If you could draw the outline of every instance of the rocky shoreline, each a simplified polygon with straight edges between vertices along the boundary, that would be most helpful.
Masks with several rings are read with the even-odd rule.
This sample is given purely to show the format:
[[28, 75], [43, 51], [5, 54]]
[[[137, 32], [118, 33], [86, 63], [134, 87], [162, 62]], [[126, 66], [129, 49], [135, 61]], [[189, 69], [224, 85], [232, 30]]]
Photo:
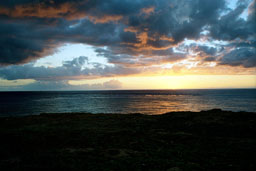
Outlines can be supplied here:
[[173, 171], [188, 170], [256, 170], [256, 113], [222, 111], [218, 109], [199, 112], [173, 112], [160, 115], [122, 114], [83, 114], [79, 113], [65, 114], [43, 114], [36, 116], [14, 117], [6, 117], [0, 118], [0, 134], [1, 138], [0, 145], [0, 170], [54, 170], [58, 169], [67, 170], [165, 170]]

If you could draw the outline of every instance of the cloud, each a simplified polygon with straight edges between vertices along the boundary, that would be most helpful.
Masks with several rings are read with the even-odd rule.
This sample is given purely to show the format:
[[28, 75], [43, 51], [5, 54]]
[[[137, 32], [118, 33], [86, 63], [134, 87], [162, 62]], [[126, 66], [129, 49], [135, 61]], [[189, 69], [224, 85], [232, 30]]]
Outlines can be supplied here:
[[237, 66], [242, 66], [247, 68], [252, 67], [256, 67], [256, 49], [254, 48], [247, 48], [243, 47], [245, 48], [240, 48], [232, 50], [230, 53], [228, 53], [221, 58], [220, 63], [220, 64], [224, 65]]
[[[53, 53], [55, 48], [65, 43], [83, 43], [95, 46], [107, 46], [111, 50], [113, 54], [142, 55], [149, 55], [149, 51], [157, 56], [161, 50], [167, 50], [175, 46], [186, 38], [197, 39], [203, 26], [215, 23], [219, 16], [219, 12], [225, 7], [225, 0], [219, 0], [214, 1], [208, 0], [198, 0], [194, 1], [180, 0], [169, 1], [163, 0], [120, 1], [112, 0], [106, 1], [84, 0], [69, 1], [65, 0], [57, 1], [51, 0], [47, 1], [37, 2], [30, 0], [22, 0], [15, 2], [0, 2], [1, 10], [0, 15], [1, 19], [0, 26], [0, 35], [2, 39], [0, 43], [0, 47], [5, 50], [0, 52], [0, 64], [4, 65], [26, 63]], [[177, 55], [173, 52], [173, 56], [175, 59]], [[146, 17], [140, 14], [145, 13]]]
[[117, 89], [122, 87], [122, 83], [120, 81], [116, 80], [111, 80], [103, 83], [103, 87], [109, 89], [107, 88], [112, 89]]
[[63, 62], [63, 66], [69, 68], [75, 68], [73, 67], [77, 68], [81, 69], [81, 68], [86, 62], [88, 65], [89, 61], [88, 63], [88, 57], [83, 56], [79, 56], [81, 57], [75, 58], [71, 61], [65, 61]]
[[152, 13], [154, 12], [155, 8], [153, 5], [152, 7], [144, 8], [141, 9], [141, 15], [145, 15], [148, 16]]
[[1, 38], [0, 43], [0, 48], [2, 49], [0, 53], [1, 58], [0, 59], [0, 64], [4, 65], [22, 63], [26, 63], [34, 59], [42, 57], [48, 54], [53, 53], [55, 48], [58, 46], [58, 42], [50, 38], [57, 30], [46, 28], [39, 28], [43, 26], [36, 23], [25, 23], [18, 21], [10, 21], [6, 19], [2, 19], [4, 20], [0, 20], [0, 34]]
[[[106, 77], [138, 74], [146, 70], [150, 70], [152, 66], [173, 63], [192, 58], [204, 63], [214, 62], [218, 65], [237, 66], [247, 68], [255, 67], [255, 43], [256, 33], [255, 0], [239, 1], [234, 8], [228, 8], [226, 0], [141, 0], [137, 1], [125, 0], [120, 1], [114, 0], [77, 0], [73, 1], [63, 0], [47, 0], [43, 1], [25, 0], [1, 1], [0, 6], [0, 77], [8, 80], [25, 79], [33, 79], [39, 81], [62, 81], [76, 79]], [[87, 57], [80, 57], [70, 61], [65, 61], [62, 66], [53, 68], [37, 67], [30, 63], [45, 56], [55, 53], [57, 48], [66, 43], [77, 43], [88, 44], [94, 47], [97, 55], [106, 58], [111, 65], [105, 65], [90, 62]], [[200, 41], [202, 42], [186, 46], [187, 40]], [[248, 8], [248, 18], [240, 17]], [[191, 55], [192, 51], [196, 56]]]
[[[120, 20], [122, 17], [116, 13], [110, 12], [106, 3], [100, 3], [96, 1], [90, 0], [78, 0], [72, 1], [64, 0], [58, 1], [60, 0], [52, 0], [40, 1], [29, 0], [25, 1], [21, 1], [14, 3], [10, 3], [0, 2], [0, 14], [5, 15], [12, 18], [29, 18], [33, 17], [40, 18], [64, 18], [68, 20], [75, 20], [87, 17], [88, 19], [97, 23], [102, 23], [112, 21]], [[113, 1], [108, 4], [115, 6], [117, 2]]]
[[67, 82], [69, 81], [65, 81], [61, 80], [63, 81], [37, 81], [29, 84], [16, 86], [7, 86], [9, 87], [1, 86], [0, 84], [0, 88], [1, 92], [2, 90], [25, 91], [42, 91], [42, 90], [46, 91], [61, 90], [65, 91], [66, 90], [101, 90], [118, 89], [122, 88], [122, 84], [120, 81], [116, 80], [111, 80], [101, 83], [94, 84], [90, 84], [72, 85]]
[[217, 53], [217, 49], [213, 47], [211, 47], [204, 45], [198, 45], [200, 46], [192, 45], [195, 47], [190, 48], [196, 53], [198, 53], [198, 55], [203, 57], [204, 56], [210, 55], [211, 56], [215, 55]]
[[236, 8], [220, 18], [216, 23], [211, 25], [210, 31], [210, 35], [215, 39], [222, 40], [233, 40], [238, 38], [242, 39], [246, 39], [251, 36], [255, 36], [255, 30], [252, 25], [255, 25], [255, 21], [253, 19], [255, 14], [255, 9], [256, 8], [252, 9], [254, 7], [250, 7], [253, 12], [251, 14], [250, 13], [247, 21], [240, 17], [240, 16], [248, 6], [248, 4], [244, 3], [241, 2]]
[[122, 65], [128, 67], [141, 67], [150, 66], [156, 64], [172, 63], [175, 62], [182, 60], [186, 58], [186, 55], [185, 55], [181, 53], [174, 53], [172, 49], [173, 48], [171, 48], [164, 50], [145, 51], [144, 55], [130, 54], [124, 54], [126, 53], [121, 54], [115, 53], [110, 49], [96, 48], [95, 51], [96, 52], [98, 56], [102, 56], [106, 58], [107, 58], [108, 62], [114, 64]]
[[[0, 78], [10, 80], [23, 79], [46, 80], [70, 80], [90, 78], [121, 76], [126, 75], [136, 74], [140, 73], [140, 70], [135, 68], [129, 68], [118, 65], [112, 66], [104, 65], [97, 63], [89, 63], [87, 57], [82, 56], [75, 58], [71, 61], [64, 61], [62, 66], [56, 67], [54, 68], [41, 66], [39, 67], [34, 66], [32, 63], [28, 64], [20, 65], [16, 65], [0, 68]], [[87, 66], [88, 64], [92, 65], [92, 68]]]
[[204, 61], [211, 62], [216, 60], [216, 58], [214, 57], [207, 57], [203, 59]]

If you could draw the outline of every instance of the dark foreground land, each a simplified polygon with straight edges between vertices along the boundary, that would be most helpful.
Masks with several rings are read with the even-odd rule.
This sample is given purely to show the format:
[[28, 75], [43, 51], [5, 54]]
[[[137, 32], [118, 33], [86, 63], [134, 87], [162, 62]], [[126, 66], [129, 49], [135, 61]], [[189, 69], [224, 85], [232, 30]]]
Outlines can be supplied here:
[[250, 170], [256, 170], [256, 113], [247, 113], [243, 112], [235, 113], [216, 110], [201, 112], [180, 112], [172, 113], [156, 116], [151, 116], [135, 114], [129, 115], [105, 114], [45, 114], [38, 116], [0, 118], [0, 171], [23, 170], [55, 170], [59, 169], [66, 170], [114, 170], [118, 171], [127, 170], [166, 170], [170, 171], [213, 170], [239, 170], [243, 171]]

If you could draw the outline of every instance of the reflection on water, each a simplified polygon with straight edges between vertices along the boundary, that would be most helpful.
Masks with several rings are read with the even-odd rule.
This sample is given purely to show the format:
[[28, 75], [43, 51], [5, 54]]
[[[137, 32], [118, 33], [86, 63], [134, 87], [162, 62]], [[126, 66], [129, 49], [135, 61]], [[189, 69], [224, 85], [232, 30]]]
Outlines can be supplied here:
[[172, 111], [196, 111], [207, 110], [215, 108], [220, 108], [224, 110], [239, 111], [245, 111], [256, 112], [256, 107], [255, 103], [256, 99], [256, 89], [241, 89], [237, 90], [149, 90], [127, 91], [86, 91], [64, 92], [0, 92], [0, 116], [11, 115], [25, 115], [45, 113], [76, 112], [103, 113], [133, 113], [156, 114], [160, 114]]

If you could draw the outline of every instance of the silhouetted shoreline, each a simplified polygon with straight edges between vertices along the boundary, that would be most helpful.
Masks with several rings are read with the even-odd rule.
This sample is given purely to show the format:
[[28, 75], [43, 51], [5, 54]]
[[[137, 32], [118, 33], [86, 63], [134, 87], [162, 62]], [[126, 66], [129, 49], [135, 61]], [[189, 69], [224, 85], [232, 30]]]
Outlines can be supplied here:
[[173, 112], [160, 115], [124, 114], [88, 114], [76, 113], [54, 114], [46, 114], [18, 117], [6, 117], [0, 118], [0, 134], [1, 138], [0, 145], [0, 170], [54, 170], [58, 169], [67, 170], [167, 170], [171, 171], [190, 170], [256, 170], [256, 113], [223, 111], [219, 109], [214, 109], [209, 111], [193, 112]]

